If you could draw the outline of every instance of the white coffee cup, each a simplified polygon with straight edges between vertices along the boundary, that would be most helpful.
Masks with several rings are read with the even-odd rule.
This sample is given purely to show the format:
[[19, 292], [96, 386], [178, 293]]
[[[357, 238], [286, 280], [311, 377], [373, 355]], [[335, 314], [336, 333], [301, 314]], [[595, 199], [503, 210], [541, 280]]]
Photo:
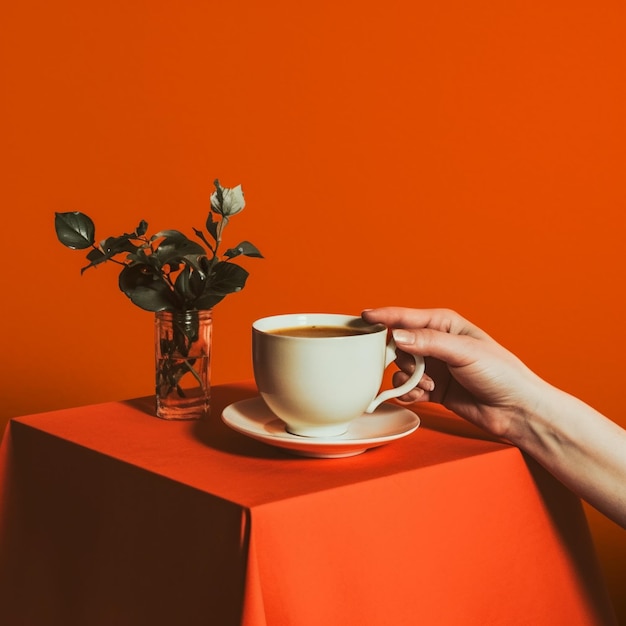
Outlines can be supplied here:
[[[293, 434], [311, 437], [332, 437], [345, 433], [351, 421], [366, 413], [371, 413], [384, 401], [404, 394], [417, 385], [424, 372], [424, 360], [415, 356], [415, 371], [403, 385], [379, 393], [385, 369], [396, 357], [396, 348], [384, 325], [368, 325], [362, 318], [350, 315], [315, 313], [277, 315], [260, 319], [252, 324], [252, 349], [254, 377], [261, 396], [271, 411], [285, 423], [288, 431]], [[340, 329], [341, 336], [322, 336], [329, 328]], [[308, 335], [314, 336], [294, 336], [293, 333]]]

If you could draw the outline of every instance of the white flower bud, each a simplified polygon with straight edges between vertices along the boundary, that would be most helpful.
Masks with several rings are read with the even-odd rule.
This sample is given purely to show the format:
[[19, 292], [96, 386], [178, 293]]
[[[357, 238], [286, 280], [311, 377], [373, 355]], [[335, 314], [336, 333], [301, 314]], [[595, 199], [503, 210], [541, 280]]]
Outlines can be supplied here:
[[210, 199], [213, 210], [222, 215], [228, 217], [242, 211], [245, 206], [245, 202], [241, 184], [233, 188], [220, 188], [222, 195], [222, 200], [221, 205], [217, 190], [211, 194], [211, 198]]

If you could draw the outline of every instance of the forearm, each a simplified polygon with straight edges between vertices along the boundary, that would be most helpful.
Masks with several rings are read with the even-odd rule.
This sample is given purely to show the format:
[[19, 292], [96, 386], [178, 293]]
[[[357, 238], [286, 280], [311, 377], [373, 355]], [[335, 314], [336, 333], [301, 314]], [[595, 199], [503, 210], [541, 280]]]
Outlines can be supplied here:
[[537, 386], [532, 400], [520, 412], [519, 417], [512, 425], [507, 437], [513, 443], [532, 456], [548, 470], [582, 498], [626, 529], [626, 431], [580, 400], [542, 381]]

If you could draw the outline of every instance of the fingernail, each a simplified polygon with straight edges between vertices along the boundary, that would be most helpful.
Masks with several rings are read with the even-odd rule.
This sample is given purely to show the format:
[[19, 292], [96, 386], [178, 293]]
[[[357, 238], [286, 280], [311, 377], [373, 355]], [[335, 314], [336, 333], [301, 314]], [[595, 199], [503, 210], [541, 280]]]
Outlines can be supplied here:
[[414, 343], [414, 336], [412, 332], [401, 329], [393, 329], [392, 332], [393, 337], [397, 344], [403, 344], [408, 345]]

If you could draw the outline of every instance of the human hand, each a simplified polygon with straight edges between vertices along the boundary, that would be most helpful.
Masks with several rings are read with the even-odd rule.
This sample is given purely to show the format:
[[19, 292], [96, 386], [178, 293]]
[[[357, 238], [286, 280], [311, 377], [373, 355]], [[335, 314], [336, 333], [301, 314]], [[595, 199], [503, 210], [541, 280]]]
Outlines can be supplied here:
[[398, 386], [407, 380], [414, 366], [413, 354], [425, 357], [426, 373], [417, 387], [399, 399], [404, 402], [427, 401], [437, 402], [496, 436], [508, 437], [513, 425], [536, 401], [542, 387], [547, 385], [517, 358], [483, 331], [453, 311], [444, 309], [415, 309], [396, 307], [387, 307], [364, 311], [361, 316], [369, 323], [382, 323], [391, 329], [398, 348], [397, 364], [401, 370], [394, 374], [393, 385]]
[[439, 402], [457, 414], [494, 435], [506, 439], [530, 455], [572, 490], [626, 529], [626, 430], [574, 396], [552, 386], [532, 372], [515, 356], [480, 329], [452, 311], [443, 309], [416, 309], [388, 307], [364, 311], [361, 316], [369, 323], [381, 323], [391, 328], [398, 350], [397, 362], [401, 370], [394, 375], [394, 386], [406, 381], [413, 368], [413, 354], [425, 357], [426, 373], [417, 387], [399, 399], [409, 402], [424, 400]]

